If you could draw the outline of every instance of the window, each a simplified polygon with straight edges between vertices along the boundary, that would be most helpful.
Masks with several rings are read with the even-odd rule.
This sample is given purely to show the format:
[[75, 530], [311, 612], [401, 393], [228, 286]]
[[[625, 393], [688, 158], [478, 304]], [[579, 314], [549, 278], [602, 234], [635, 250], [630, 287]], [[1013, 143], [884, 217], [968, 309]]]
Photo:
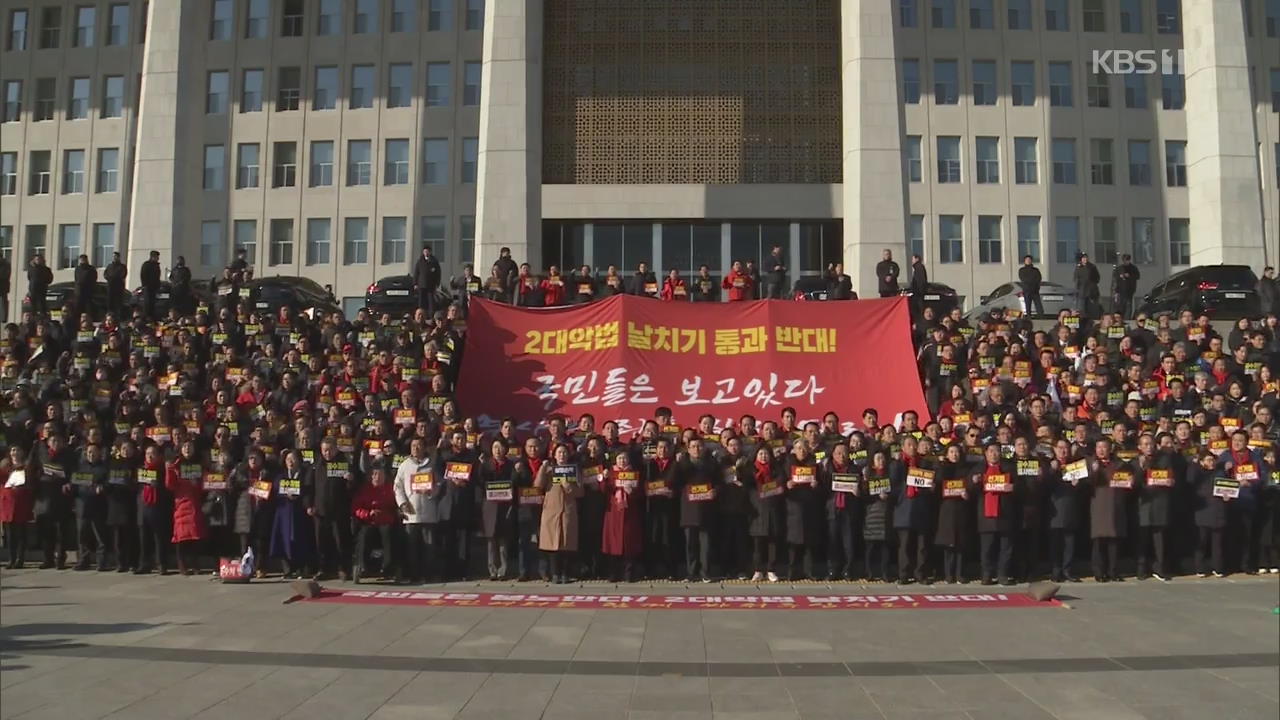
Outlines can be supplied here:
[[34, 121], [47, 121], [53, 119], [56, 103], [56, 80], [52, 78], [38, 78], [35, 86]]
[[459, 217], [459, 257], [466, 262], [474, 262], [475, 229], [475, 217], [470, 215], [463, 215]]
[[72, 224], [61, 224], [59, 228], [59, 254], [57, 268], [62, 269], [68, 269], [74, 267], [81, 251], [81, 241], [82, 229], [80, 225]]
[[957, 62], [953, 60], [934, 60], [933, 73], [935, 104], [942, 105], [958, 104], [959, 83]]
[[27, 43], [29, 16], [26, 9], [16, 9], [9, 12], [8, 32], [6, 42], [6, 51], [23, 51], [27, 49]]
[[62, 15], [60, 6], [48, 6], [41, 9], [41, 24], [40, 49], [46, 49], [57, 48], [60, 43], [60, 32]]
[[282, 8], [281, 37], [299, 37], [303, 36], [304, 20], [304, 11], [303, 0], [284, 0]]
[[907, 176], [908, 182], [918, 183], [922, 181], [922, 161], [921, 136], [907, 136], [903, 149], [904, 155], [904, 170]]
[[111, 75], [105, 77], [103, 81], [103, 94], [100, 114], [102, 118], [118, 118], [123, 116], [124, 88], [124, 77], [119, 75]]
[[94, 37], [96, 22], [96, 9], [91, 6], [83, 6], [76, 9], [76, 25], [73, 40], [73, 46], [83, 48], [92, 47], [94, 43]]
[[1039, 216], [1018, 216], [1016, 220], [1017, 244], [1018, 261], [1030, 254], [1034, 263], [1041, 263], [1040, 220]]
[[97, 157], [96, 193], [110, 193], [118, 191], [119, 164], [119, 150], [115, 148], [99, 148]]
[[372, 108], [375, 86], [375, 69], [373, 65], [354, 65], [351, 69], [351, 83], [349, 95], [349, 109]]
[[416, 0], [393, 0], [392, 6], [390, 31], [394, 33], [412, 32], [416, 30], [416, 23], [415, 8]]
[[386, 100], [386, 107], [391, 108], [410, 107], [414, 82], [412, 65], [408, 63], [395, 63], [388, 66], [388, 88]]
[[240, 104], [240, 113], [258, 112], [262, 111], [263, 95], [263, 82], [264, 74], [262, 69], [247, 69], [243, 71]]
[[1049, 85], [1050, 105], [1056, 107], [1071, 107], [1073, 103], [1072, 81], [1071, 74], [1071, 62], [1049, 62]]
[[994, 28], [994, 4], [993, 0], [970, 0], [969, 7], [969, 25], [971, 29], [980, 29], [989, 30]]
[[296, 155], [296, 142], [275, 142], [273, 149], [273, 187], [294, 187], [296, 183], [297, 162]]
[[233, 5], [233, 0], [212, 0], [209, 39], [215, 41], [231, 39], [234, 10]]
[[1094, 185], [1114, 185], [1113, 148], [1113, 141], [1109, 139], [1100, 139], [1096, 138], [1090, 140], [1090, 182]]
[[481, 88], [482, 66], [480, 62], [464, 62], [464, 86], [463, 105], [468, 106], [479, 106], [481, 98]]
[[1038, 184], [1038, 177], [1037, 138], [1031, 137], [1015, 137], [1014, 145], [1015, 184]]
[[112, 4], [109, 8], [106, 44], [110, 46], [118, 46], [128, 44], [129, 19], [129, 6], [125, 4]]
[[385, 217], [383, 221], [381, 263], [385, 265], [407, 262], [407, 219], [403, 217]]
[[422, 246], [430, 246], [437, 258], [443, 258], [446, 241], [446, 229], [447, 225], [446, 218], [442, 216], [422, 216], [420, 223], [420, 238]]
[[28, 225], [26, 228], [26, 259], [28, 262], [37, 255], [46, 255], [46, 242], [47, 228], [43, 225]]
[[1032, 21], [1031, 0], [1008, 0], [1007, 17], [1009, 30], [1028, 30], [1032, 29]]
[[111, 223], [95, 223], [92, 228], [92, 252], [91, 263], [102, 267], [108, 264], [115, 249], [115, 225]]
[[333, 185], [334, 145], [333, 141], [313, 141], [311, 144], [309, 174], [309, 187], [327, 187]]
[[1001, 216], [978, 216], [978, 247], [980, 263], [999, 263], [1003, 262], [1002, 249], [1002, 233], [1001, 228], [1002, 220]]
[[1012, 61], [1011, 66], [1011, 98], [1013, 106], [1033, 106], [1036, 100], [1035, 63], [1031, 61]]
[[1156, 0], [1156, 28], [1158, 34], [1178, 34], [1180, 30], [1180, 0]]
[[1280, 37], [1280, 0], [1267, 0], [1265, 8], [1265, 24], [1267, 37]]
[[1129, 140], [1128, 148], [1129, 184], [1133, 186], [1149, 186], [1151, 182], [1150, 151], [1150, 142], [1145, 140]]
[[999, 139], [995, 137], [977, 137], [975, 141], [976, 159], [976, 182], [980, 184], [998, 184], [1000, 180], [999, 157]]
[[77, 120], [87, 118], [90, 99], [90, 79], [86, 77], [70, 78], [69, 93], [66, 115], [66, 120]]
[[462, 145], [461, 183], [475, 183], [477, 179], [478, 169], [478, 138], [462, 138]]
[[1280, 112], [1280, 68], [1271, 68], [1270, 74], [1271, 104], [1274, 112]]
[[0, 225], [0, 258], [11, 262], [13, 251], [13, 226], [9, 225]]
[[1125, 107], [1131, 109], [1146, 109], [1148, 105], [1147, 94], [1147, 82], [1146, 75], [1135, 73], [1124, 74], [1125, 98]]
[[371, 184], [372, 174], [371, 140], [351, 140], [348, 144], [347, 173], [346, 185], [351, 186], [366, 186]]
[[1079, 217], [1060, 216], [1055, 218], [1055, 262], [1062, 264], [1074, 264], [1079, 250]]
[[907, 28], [914, 28], [918, 26], [918, 9], [916, 0], [898, 0], [898, 19], [900, 27]]
[[222, 224], [220, 220], [207, 220], [202, 222], [201, 231], [200, 256], [200, 264], [207, 267], [211, 266], [215, 267], [224, 265], [223, 251], [224, 239]]
[[3, 113], [3, 122], [17, 122], [21, 121], [22, 102], [22, 94], [23, 84], [21, 80], [7, 80], [4, 82]]
[[13, 195], [17, 195], [17, 157], [16, 152], [4, 152], [0, 154], [0, 196]]
[[924, 215], [912, 215], [908, 217], [907, 238], [907, 256], [914, 254], [923, 258], [925, 242], [924, 237]]
[[295, 111], [299, 109], [301, 94], [301, 70], [297, 67], [280, 67], [278, 74], [278, 89], [276, 111]]
[[207, 74], [206, 109], [206, 114], [222, 114], [226, 112], [228, 99], [229, 85], [228, 73], [224, 71], [212, 71]]
[[293, 264], [293, 221], [289, 219], [273, 219], [270, 224], [269, 249], [269, 264], [273, 266]]
[[957, 0], [931, 0], [931, 23], [933, 28], [940, 29], [956, 28], [956, 6]]
[[940, 215], [939, 220], [939, 263], [960, 263], [964, 261], [963, 254], [963, 216], [957, 215]]
[[237, 149], [237, 165], [236, 188], [241, 189], [259, 187], [260, 157], [260, 145], [256, 143], [240, 143]]
[[338, 68], [333, 66], [317, 66], [315, 70], [315, 78], [312, 109], [318, 111], [335, 109], [339, 92]]
[[85, 156], [83, 150], [64, 150], [63, 160], [62, 194], [77, 194], [85, 192]]
[[427, 88], [426, 103], [427, 107], [447, 107], [450, 102], [450, 64], [446, 62], [427, 63]]
[[1143, 33], [1142, 0], [1120, 0], [1120, 33]]
[[332, 36], [341, 34], [342, 20], [342, 0], [320, 0], [317, 18], [317, 36]]
[[449, 161], [448, 140], [443, 138], [429, 138], [424, 140], [423, 149], [424, 156], [423, 179], [423, 184], [446, 184], [449, 180]]
[[1166, 110], [1180, 110], [1184, 108], [1185, 100], [1185, 93], [1184, 76], [1178, 73], [1160, 74], [1162, 89], [1162, 108]]
[[1154, 218], [1146, 217], [1134, 217], [1131, 222], [1132, 233], [1131, 237], [1133, 258], [1136, 263], [1142, 265], [1154, 264], [1155, 260]]
[[49, 194], [51, 189], [51, 160], [50, 151], [32, 151], [30, 155], [29, 172], [28, 195], [42, 195]]
[[378, 8], [379, 0], [355, 0], [354, 15], [352, 30], [353, 34], [372, 34], [378, 32]]
[[1070, 28], [1070, 22], [1068, 0], [1045, 0], [1045, 29], [1049, 31], [1068, 31]]
[[1170, 264], [1175, 266], [1190, 265], [1191, 261], [1189, 230], [1189, 220], [1184, 218], [1169, 218], [1169, 242]]
[[1053, 184], [1065, 184], [1072, 185], [1076, 184], [1076, 141], [1072, 139], [1053, 139], [1052, 144], [1053, 168]]
[[1085, 32], [1106, 32], [1106, 11], [1104, 0], [1084, 0], [1083, 7], [1083, 28]]
[[1087, 88], [1087, 103], [1089, 107], [1098, 108], [1110, 108], [1109, 83], [1109, 76], [1103, 72], [1089, 74]]
[[203, 190], [223, 190], [225, 173], [225, 149], [223, 145], [205, 145], [204, 150], [203, 179]]
[[1093, 260], [1098, 263], [1105, 264], [1114, 264], [1118, 263], [1117, 224], [1116, 217], [1095, 217], [1093, 225]]
[[330, 260], [331, 234], [331, 220], [327, 218], [308, 218], [306, 228], [306, 265], [317, 265], [328, 264]]
[[269, 11], [270, 0], [247, 0], [246, 5], [245, 32], [244, 37], [247, 39], [264, 38], [268, 37], [270, 20]]
[[1187, 187], [1186, 150], [1186, 141], [1165, 141], [1166, 179], [1167, 187]]
[[974, 105], [983, 106], [995, 105], [997, 100], [996, 65], [994, 61], [976, 60], [972, 62], [972, 100]]
[[961, 183], [960, 138], [955, 136], [939, 136], [937, 140], [937, 167], [939, 183]]
[[368, 231], [369, 223], [368, 218], [345, 218], [344, 226], [343, 264], [347, 265], [368, 263]]
[[455, 0], [429, 0], [428, 15], [428, 30], [432, 31], [451, 30], [453, 25], [452, 16], [452, 6]]
[[233, 250], [237, 252], [244, 248], [246, 255], [246, 259], [252, 266], [256, 261], [256, 247], [257, 243], [256, 226], [256, 220], [249, 219], [245, 220], [234, 220], [233, 225]]
[[410, 167], [409, 156], [409, 141], [405, 139], [390, 139], [386, 141], [384, 179], [384, 185], [404, 185], [410, 183], [409, 174]]
[[905, 104], [918, 104], [920, 100], [920, 80], [919, 61], [915, 59], [902, 59], [902, 88], [903, 100]]
[[478, 31], [483, 30], [484, 24], [485, 4], [485, 0], [465, 0], [465, 29], [468, 31]]

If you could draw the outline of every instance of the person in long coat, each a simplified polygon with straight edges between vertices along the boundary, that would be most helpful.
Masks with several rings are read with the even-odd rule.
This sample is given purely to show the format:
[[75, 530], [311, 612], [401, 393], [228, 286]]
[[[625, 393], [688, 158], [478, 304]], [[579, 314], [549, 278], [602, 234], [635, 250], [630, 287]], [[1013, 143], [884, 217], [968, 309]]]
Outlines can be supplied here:
[[827, 579], [831, 581], [840, 580], [858, 580], [861, 576], [855, 569], [859, 556], [858, 548], [861, 532], [861, 493], [862, 468], [865, 464], [866, 451], [861, 433], [854, 433], [850, 439], [862, 456], [861, 461], [852, 457], [850, 447], [840, 440], [832, 446], [830, 456], [825, 460], [824, 487], [827, 491], [826, 505], [827, 525]]
[[284, 470], [273, 484], [269, 501], [272, 509], [269, 551], [270, 556], [281, 560], [283, 574], [286, 579], [299, 577], [310, 568], [313, 558], [314, 532], [309, 511], [312, 504], [312, 488], [308, 472], [301, 455], [296, 449], [286, 452]]
[[327, 438], [321, 442], [320, 452], [313, 465], [310, 482], [312, 490], [312, 523], [314, 528], [317, 565], [316, 580], [323, 579], [324, 574], [336, 569], [339, 580], [345, 581], [349, 576], [351, 557], [351, 498], [358, 483], [357, 470], [349, 458], [338, 451], [335, 438]]
[[979, 534], [982, 581], [983, 585], [994, 585], [998, 577], [1000, 584], [1013, 584], [1011, 573], [1017, 533], [1021, 526], [1022, 517], [1019, 508], [1019, 483], [1012, 464], [1002, 459], [1000, 444], [990, 441], [984, 449], [984, 462], [973, 475], [972, 484], [977, 492], [976, 526]]
[[237, 466], [230, 475], [229, 484], [234, 510], [231, 530], [238, 536], [241, 555], [252, 548], [259, 563], [255, 571], [256, 576], [263, 577], [262, 562], [265, 558], [274, 512], [269, 499], [274, 488], [274, 478], [269, 470], [263, 453], [255, 448], [248, 452], [243, 463]]
[[[29, 464], [25, 449], [17, 444], [9, 446], [7, 465], [0, 469], [0, 522], [9, 556], [7, 567], [11, 569], [21, 569], [26, 548], [26, 525], [32, 521], [33, 496], [31, 490], [34, 479], [35, 467]], [[8, 483], [12, 477], [14, 484]]]
[[168, 553], [171, 545], [173, 513], [173, 498], [165, 483], [166, 472], [162, 450], [158, 445], [146, 445], [142, 465], [136, 470], [137, 506], [136, 518], [138, 523], [139, 545], [139, 560], [133, 572], [137, 574], [150, 574], [154, 559], [161, 575], [167, 574]]
[[582, 577], [588, 579], [599, 579], [605, 571], [601, 554], [603, 525], [607, 502], [602, 490], [603, 476], [608, 464], [603, 437], [591, 435], [586, 441], [579, 463], [583, 470], [583, 495], [579, 501], [579, 548], [578, 559]]
[[[931, 476], [936, 471], [931, 462], [918, 455], [916, 439], [910, 435], [904, 435], [901, 444], [901, 459], [890, 461], [890, 473], [894, 503], [892, 522], [898, 536], [898, 579], [900, 584], [907, 584], [913, 574], [916, 581], [923, 584], [927, 580], [930, 532], [934, 523], [936, 499], [935, 491], [936, 479]], [[918, 479], [908, 482], [908, 474], [912, 474]], [[928, 487], [922, 486], [926, 482], [930, 483]]]
[[784, 460], [787, 493], [785, 499], [787, 512], [786, 536], [790, 551], [788, 574], [791, 580], [813, 578], [815, 557], [826, 529], [824, 495], [818, 474], [818, 463], [811, 455], [808, 446], [802, 438], [792, 442], [792, 452]]
[[1118, 558], [1121, 541], [1129, 536], [1127, 503], [1136, 486], [1134, 471], [1128, 463], [1118, 461], [1112, 454], [1112, 441], [1106, 437], [1096, 441], [1094, 458], [1089, 462], [1090, 480], [1090, 534], [1093, 546], [1093, 561], [1095, 580], [1099, 582], [1120, 581]]
[[[199, 557], [195, 546], [206, 538], [208, 533], [202, 507], [203, 494], [202, 485], [203, 467], [196, 461], [196, 449], [194, 441], [188, 440], [183, 442], [175, 459], [167, 465], [165, 475], [165, 487], [172, 494], [174, 501], [173, 505], [172, 542], [176, 549], [178, 570], [181, 575], [191, 575], [199, 572]], [[191, 467], [195, 467], [194, 476], [188, 474]]]
[[539, 534], [539, 549], [548, 554], [553, 582], [560, 584], [567, 583], [572, 556], [578, 549], [578, 522], [577, 501], [582, 495], [580, 468], [570, 462], [572, 452], [567, 444], [560, 444], [554, 449], [553, 462], [543, 464], [535, 483], [544, 492], [544, 497]]
[[234, 532], [235, 510], [235, 493], [232, 488], [231, 478], [235, 468], [234, 455], [229, 437], [224, 434], [221, 443], [216, 438], [214, 447], [210, 449], [204, 464], [204, 497], [202, 509], [209, 529], [210, 550], [213, 557], [219, 558], [235, 552]]
[[749, 527], [752, 511], [746, 479], [751, 473], [751, 459], [743, 455], [741, 438], [727, 433], [721, 437], [725, 451], [718, 459], [724, 480], [718, 492], [718, 502], [720, 533], [719, 545], [720, 559], [725, 577], [747, 580], [751, 557]]
[[478, 480], [485, 494], [481, 509], [481, 532], [487, 543], [487, 566], [490, 580], [506, 579], [512, 564], [512, 553], [518, 548], [517, 521], [518, 499], [516, 495], [515, 474], [516, 463], [507, 455], [507, 443], [499, 437], [491, 443], [489, 455], [480, 461]]
[[644, 482], [646, 500], [644, 541], [647, 571], [649, 578], [666, 577], [675, 579], [678, 573], [677, 542], [679, 504], [674, 495], [676, 480], [676, 463], [672, 455], [671, 441], [665, 437], [657, 439], [653, 457], [645, 461], [642, 476]]
[[77, 464], [64, 436], [55, 431], [47, 436], [47, 441], [38, 443], [35, 450], [38, 472], [32, 484], [34, 497], [33, 512], [44, 555], [41, 569], [53, 568], [64, 569], [66, 560], [66, 545], [72, 530], [71, 477]]
[[1166, 568], [1167, 528], [1169, 528], [1174, 487], [1180, 483], [1175, 451], [1162, 449], [1157, 451], [1155, 438], [1149, 434], [1142, 434], [1138, 440], [1138, 456], [1134, 462], [1139, 485], [1138, 523], [1140, 532], [1137, 548], [1138, 566], [1137, 579], [1145, 579], [1149, 573], [1162, 582], [1170, 578]]
[[892, 485], [887, 451], [876, 449], [863, 473], [864, 477], [860, 488], [864, 506], [863, 531], [866, 571], [868, 579], [888, 582], [890, 558], [889, 535], [891, 531]]
[[1049, 502], [1046, 507], [1049, 517], [1049, 545], [1051, 565], [1051, 577], [1054, 582], [1079, 582], [1073, 572], [1076, 543], [1076, 533], [1079, 528], [1082, 515], [1082, 495], [1087, 492], [1087, 486], [1078, 479], [1064, 480], [1064, 473], [1068, 465], [1073, 462], [1071, 443], [1065, 438], [1056, 441], [1053, 447], [1054, 456], [1049, 465], [1047, 478]]
[[614, 566], [611, 570], [611, 579], [617, 581], [620, 577], [625, 583], [634, 580], [635, 561], [643, 557], [644, 525], [644, 501], [639, 472], [632, 468], [629, 453], [621, 452], [615, 456], [614, 466], [607, 470], [602, 488], [607, 504], [603, 521], [601, 552], [614, 560]]
[[545, 495], [535, 482], [547, 461], [538, 438], [528, 438], [524, 444], [524, 452], [516, 461], [513, 474], [518, 500], [517, 517], [518, 577], [520, 581], [528, 581], [537, 573], [538, 577], [549, 582], [551, 578], [546, 556], [537, 551], [542, 512]]
[[106, 528], [107, 502], [106, 493], [108, 470], [101, 445], [92, 444], [87, 446], [72, 479], [75, 494], [76, 532], [79, 548], [75, 570], [89, 570], [91, 556], [95, 555], [97, 571], [106, 571], [108, 567], [107, 560], [110, 538]]
[[1014, 456], [1011, 460], [1016, 475], [1020, 493], [1019, 503], [1021, 512], [1021, 522], [1017, 543], [1021, 559], [1020, 565], [1023, 579], [1029, 583], [1037, 577], [1040, 564], [1045, 511], [1049, 489], [1046, 477], [1049, 473], [1047, 461], [1033, 454], [1029, 439], [1025, 436], [1017, 436], [1014, 441]]
[[136, 530], [137, 523], [136, 476], [139, 462], [136, 445], [128, 439], [120, 441], [108, 463], [107, 508], [106, 525], [112, 537], [112, 545], [115, 550], [117, 563], [117, 572], [122, 573], [131, 571], [137, 563]]
[[785, 546], [786, 507], [785, 502], [786, 480], [783, 474], [783, 464], [775, 460], [772, 449], [766, 446], [757, 446], [749, 474], [742, 477], [752, 506], [752, 518], [748, 529], [753, 545], [753, 569], [752, 582], [759, 582], [765, 579], [771, 582], [779, 581], [776, 571], [780, 554]]
[[1208, 449], [1201, 449], [1195, 465], [1189, 467], [1189, 483], [1196, 489], [1194, 519], [1198, 534], [1195, 561], [1197, 572], [1200, 577], [1222, 577], [1224, 573], [1224, 535], [1227, 525], [1228, 499], [1214, 495], [1215, 481], [1219, 474], [1216, 468], [1217, 458]]
[[715, 536], [716, 500], [719, 489], [723, 482], [723, 475], [715, 459], [705, 448], [701, 438], [695, 437], [688, 441], [685, 453], [677, 460], [676, 490], [679, 494], [679, 522], [684, 534], [686, 577], [691, 580], [698, 576], [703, 582], [710, 582], [711, 576], [710, 564], [714, 549], [712, 540]]
[[971, 533], [971, 516], [968, 469], [961, 446], [954, 443], [948, 446], [943, 460], [936, 469], [935, 488], [940, 497], [934, 544], [942, 549], [942, 574], [946, 584], [965, 583], [963, 568], [964, 552]]

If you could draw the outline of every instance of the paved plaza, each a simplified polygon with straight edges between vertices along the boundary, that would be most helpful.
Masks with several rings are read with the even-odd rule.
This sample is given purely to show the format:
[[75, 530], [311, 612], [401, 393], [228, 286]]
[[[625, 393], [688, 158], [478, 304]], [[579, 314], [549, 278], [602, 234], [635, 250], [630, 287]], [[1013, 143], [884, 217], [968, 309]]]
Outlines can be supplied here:
[[[1272, 613], [1279, 594], [1276, 576], [1067, 586], [1066, 606], [872, 610], [686, 610], [521, 608], [293, 602], [288, 584], [269, 580], [240, 586], [218, 584], [205, 578], [116, 576], [93, 573], [18, 571], [0, 576], [0, 715], [4, 718], [335, 718], [526, 718], [600, 720], [995, 718], [1153, 718], [1276, 719], [1280, 714], [1280, 617]], [[595, 583], [565, 588], [538, 584], [458, 583], [442, 589], [460, 593], [721, 594], [874, 595], [955, 592], [946, 586], [901, 589], [890, 585], [614, 585]]]

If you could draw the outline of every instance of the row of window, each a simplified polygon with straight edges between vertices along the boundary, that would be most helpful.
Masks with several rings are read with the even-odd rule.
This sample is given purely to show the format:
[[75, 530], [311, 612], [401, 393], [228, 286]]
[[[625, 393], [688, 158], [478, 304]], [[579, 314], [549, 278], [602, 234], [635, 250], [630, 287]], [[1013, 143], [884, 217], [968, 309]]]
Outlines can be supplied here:
[[[342, 183], [348, 187], [369, 186], [376, 182], [373, 144], [371, 140], [348, 140]], [[450, 152], [448, 138], [425, 138], [422, 143], [421, 183], [428, 185], [448, 185], [450, 176]], [[392, 186], [412, 184], [409, 139], [387, 139], [384, 148], [382, 185]], [[332, 187], [335, 183], [334, 170], [337, 162], [335, 141], [311, 141], [308, 162], [307, 187]], [[294, 187], [298, 184], [298, 144], [291, 141], [273, 143], [271, 163], [271, 188]], [[236, 172], [234, 186], [237, 190], [260, 187], [261, 146], [257, 143], [241, 143], [236, 146]], [[226, 189], [226, 148], [222, 145], [205, 145], [203, 156], [203, 189], [216, 191]], [[461, 139], [461, 161], [459, 171], [459, 182], [466, 184], [476, 183], [478, 170], [478, 138], [471, 137]]]
[[[37, 255], [43, 255], [51, 266], [61, 269], [73, 268], [80, 254], [89, 254], [91, 264], [105, 266], [111, 259], [112, 253], [117, 250], [116, 223], [105, 222], [89, 224], [89, 237], [93, 246], [86, 249], [83, 245], [84, 228], [79, 224], [61, 224], [56, 226], [58, 249], [57, 258], [48, 255], [48, 227], [44, 225], [27, 225], [25, 229], [25, 256], [24, 265]], [[0, 257], [12, 261], [13, 241], [13, 226], [0, 224]]]
[[[1001, 138], [988, 136], [975, 137], [971, 181], [980, 184], [999, 184], [1001, 180]], [[1038, 137], [1013, 137], [1013, 183], [1019, 185], [1034, 185], [1040, 183]], [[937, 184], [964, 183], [961, 136], [937, 136], [936, 141]], [[1114, 185], [1116, 181], [1115, 158], [1115, 141], [1107, 138], [1089, 139], [1089, 183], [1093, 185]], [[1077, 141], [1073, 138], [1053, 138], [1050, 145], [1052, 184], [1077, 185]], [[1151, 140], [1133, 139], [1127, 141], [1127, 179], [1130, 186], [1145, 187], [1153, 185]], [[1169, 187], [1183, 187], [1187, 186], [1186, 141], [1169, 140], [1164, 143], [1165, 185]], [[904, 171], [909, 182], [923, 182], [922, 136], [909, 134], [903, 143]]]
[[[376, 65], [358, 64], [350, 66], [345, 90], [348, 109], [373, 108], [380, 86], [386, 108], [408, 108], [414, 96], [415, 70], [413, 63], [389, 63], [382, 83], [378, 82]], [[336, 110], [343, 90], [339, 66], [315, 66], [310, 98], [312, 111]], [[453, 71], [451, 62], [426, 62], [424, 105], [428, 107], [448, 107], [452, 101]], [[278, 68], [275, 111], [299, 110], [304, 92], [301, 69], [293, 66]], [[244, 69], [240, 74], [238, 113], [262, 112], [266, 89], [264, 69]], [[231, 79], [227, 70], [208, 71], [206, 78], [205, 111], [209, 114], [223, 114], [228, 112], [230, 103]], [[482, 64], [476, 60], [462, 63], [462, 106], [479, 106], [481, 97]]]
[[[125, 3], [110, 3], [101, 17], [98, 8], [93, 5], [80, 5], [73, 9], [74, 26], [70, 30], [70, 46], [74, 48], [89, 48], [99, 44], [107, 46], [123, 46], [129, 42], [130, 24], [130, 5]], [[32, 31], [30, 10], [23, 8], [9, 10], [7, 20], [5, 49], [9, 51], [22, 51], [29, 47]], [[63, 8], [59, 6], [46, 6], [39, 9], [40, 26], [37, 47], [44, 49], [58, 48], [61, 44], [64, 20]], [[146, 3], [141, 14], [143, 25], [139, 33], [139, 38], [145, 38]]]
[[[67, 93], [64, 106], [65, 119], [69, 121], [87, 119], [92, 111], [92, 80], [88, 77], [71, 77], [67, 84]], [[98, 111], [99, 118], [118, 118], [122, 116], [125, 105], [124, 75], [108, 75], [101, 78]], [[53, 120], [57, 111], [58, 99], [56, 78], [37, 78], [34, 83], [31, 121], [36, 122]], [[24, 84], [22, 80], [4, 80], [0, 111], [0, 122], [21, 122], [24, 104]]]
[[[1042, 26], [1045, 31], [1069, 32], [1077, 22], [1084, 32], [1107, 32], [1109, 27], [1118, 29], [1121, 34], [1144, 34], [1148, 18], [1144, 6], [1150, 5], [1149, 0], [1081, 0], [1079, 17], [1075, 13], [1072, 0], [1044, 0], [1042, 4]], [[1176, 35], [1182, 31], [1181, 0], [1154, 0], [1154, 25], [1157, 34]], [[929, 26], [934, 29], [955, 29], [961, 25], [961, 0], [928, 0]], [[997, 3], [993, 0], [966, 0], [968, 13], [964, 23], [970, 30], [994, 30], [997, 26]], [[1013, 31], [1033, 31], [1035, 17], [1032, 0], [1004, 0], [1003, 5], [1006, 10], [1004, 27]], [[920, 28], [923, 0], [898, 0], [898, 23], [905, 28]], [[1280, 37], [1280, 0], [1265, 0], [1265, 32], [1268, 37]], [[1246, 34], [1252, 37], [1252, 1], [1243, 0], [1243, 16]], [[1109, 13], [1107, 5], [1118, 5], [1116, 14]]]
[[[60, 194], [66, 195], [90, 192], [87, 180], [90, 171], [86, 163], [86, 151], [81, 149], [69, 149], [62, 152]], [[120, 148], [98, 148], [92, 193], [113, 193], [119, 191], [120, 173]], [[53, 171], [51, 150], [32, 151], [29, 155], [27, 195], [46, 195], [53, 192]], [[14, 195], [18, 194], [17, 152], [2, 152], [0, 156], [0, 195]]]
[[[977, 215], [975, 227], [970, 227], [963, 215], [937, 215], [936, 241], [929, 250], [937, 254], [931, 258], [927, 251], [925, 215], [910, 215], [908, 219], [907, 250], [940, 264], [966, 263], [966, 238], [976, 234], [977, 262], [984, 264], [1015, 263], [1029, 254], [1036, 263], [1042, 262], [1042, 217], [1033, 215], [1018, 215], [1012, 219], [1015, 256], [1005, 257], [1006, 217], [998, 215]], [[1074, 265], [1078, 251], [1086, 251], [1096, 263], [1115, 264], [1121, 254], [1130, 254], [1137, 264], [1152, 265], [1157, 262], [1156, 217], [1131, 217], [1129, 224], [1129, 245], [1121, 251], [1119, 240], [1119, 219], [1115, 217], [1092, 217], [1092, 247], [1082, 245], [1081, 220], [1078, 216], [1057, 216], [1052, 219], [1053, 261], [1059, 264]], [[1168, 263], [1173, 266], [1190, 264], [1189, 220], [1185, 218], [1168, 218]]]
[[[390, 33], [416, 32], [422, 29], [418, 22], [417, 7], [422, 0], [387, 0], [390, 16], [383, 16], [383, 0], [351, 0], [349, 13], [343, 13], [343, 0], [284, 0], [275, 4], [280, 10], [278, 32], [281, 37], [300, 37], [306, 34], [308, 6], [316, 8], [311, 25], [316, 36], [334, 36], [343, 34], [345, 27], [353, 34], [378, 34], [384, 25]], [[271, 0], [241, 0], [241, 38], [260, 39], [271, 35]], [[236, 5], [232, 0], [210, 0], [209, 39], [215, 41], [231, 40], [234, 34]], [[455, 10], [458, 0], [427, 0], [425, 14], [426, 32], [451, 31], [455, 28]], [[484, 0], [463, 0], [464, 29], [468, 31], [482, 31], [484, 23]]]

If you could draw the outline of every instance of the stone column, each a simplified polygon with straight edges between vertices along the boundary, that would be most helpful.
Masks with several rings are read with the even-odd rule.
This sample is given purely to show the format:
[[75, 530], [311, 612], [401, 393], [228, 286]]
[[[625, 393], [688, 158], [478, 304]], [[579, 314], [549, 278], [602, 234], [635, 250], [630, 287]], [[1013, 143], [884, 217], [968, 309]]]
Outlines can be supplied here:
[[903, 183], [901, 145], [902, 126], [897, 64], [895, 54], [893, 4], [885, 1], [841, 0], [843, 168], [844, 265], [860, 297], [877, 297], [874, 267], [885, 248], [892, 249], [903, 270], [902, 283], [910, 258], [900, 257], [905, 246], [906, 191]]
[[1182, 3], [1186, 97], [1187, 153], [1192, 265], [1226, 263], [1250, 265], [1261, 269], [1264, 255], [1260, 175], [1253, 101], [1251, 96], [1242, 6], [1239, 0], [1193, 0]]
[[543, 0], [491, 0], [486, 3], [479, 135], [475, 259], [476, 274], [486, 278], [502, 247], [509, 247], [516, 262], [529, 261], [536, 269], [541, 267], [542, 48]]

